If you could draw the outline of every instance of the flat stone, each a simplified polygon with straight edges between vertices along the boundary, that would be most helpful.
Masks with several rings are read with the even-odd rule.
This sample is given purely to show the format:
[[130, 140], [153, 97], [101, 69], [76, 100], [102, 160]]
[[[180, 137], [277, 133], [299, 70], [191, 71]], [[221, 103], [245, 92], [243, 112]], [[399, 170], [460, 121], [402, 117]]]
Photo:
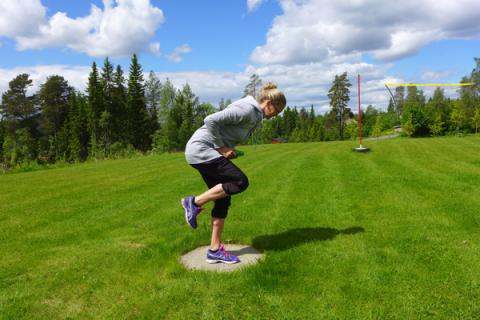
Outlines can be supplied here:
[[203, 246], [195, 249], [185, 254], [181, 257], [181, 261], [186, 268], [192, 270], [198, 270], [220, 272], [231, 272], [245, 267], [251, 265], [256, 264], [259, 260], [263, 258], [264, 254], [252, 247], [239, 244], [225, 244], [226, 250], [231, 254], [239, 257], [240, 262], [235, 264], [229, 264], [219, 263], [211, 264], [206, 261], [208, 246]]

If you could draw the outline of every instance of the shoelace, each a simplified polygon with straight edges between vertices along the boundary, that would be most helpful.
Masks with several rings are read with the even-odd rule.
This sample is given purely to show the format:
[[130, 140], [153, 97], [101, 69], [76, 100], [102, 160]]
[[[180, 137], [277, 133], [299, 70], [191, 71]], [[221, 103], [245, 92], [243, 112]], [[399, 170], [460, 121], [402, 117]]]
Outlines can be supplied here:
[[225, 256], [225, 257], [229, 257], [230, 255], [231, 254], [227, 251], [225, 249], [223, 244], [222, 243], [219, 249], [221, 253], [222, 252]]

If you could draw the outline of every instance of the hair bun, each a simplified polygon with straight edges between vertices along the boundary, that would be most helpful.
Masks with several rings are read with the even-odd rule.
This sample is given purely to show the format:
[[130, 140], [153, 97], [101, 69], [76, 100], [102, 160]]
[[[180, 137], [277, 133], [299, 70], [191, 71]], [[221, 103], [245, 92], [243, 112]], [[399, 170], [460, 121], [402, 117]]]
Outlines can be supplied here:
[[263, 90], [268, 90], [277, 89], [277, 85], [275, 83], [271, 82], [267, 83], [263, 88]]

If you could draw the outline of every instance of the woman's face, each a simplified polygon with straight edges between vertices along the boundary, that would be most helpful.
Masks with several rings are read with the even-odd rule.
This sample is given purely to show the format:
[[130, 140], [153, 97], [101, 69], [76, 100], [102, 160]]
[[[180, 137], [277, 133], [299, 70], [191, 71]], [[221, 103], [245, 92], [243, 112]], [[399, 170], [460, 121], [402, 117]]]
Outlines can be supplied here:
[[263, 109], [264, 114], [267, 119], [269, 119], [273, 117], [278, 115], [280, 112], [276, 109], [271, 100], [265, 100], [264, 103], [265, 105]]

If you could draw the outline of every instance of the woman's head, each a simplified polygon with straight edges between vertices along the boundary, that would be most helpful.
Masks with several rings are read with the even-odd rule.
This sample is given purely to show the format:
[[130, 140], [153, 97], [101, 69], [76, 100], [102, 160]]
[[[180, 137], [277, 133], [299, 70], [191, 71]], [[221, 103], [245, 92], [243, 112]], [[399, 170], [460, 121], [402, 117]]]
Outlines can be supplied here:
[[282, 112], [286, 105], [286, 99], [283, 93], [278, 89], [276, 84], [269, 82], [262, 89], [259, 95], [257, 96], [257, 100], [260, 104], [266, 118], [270, 118], [277, 115]]

